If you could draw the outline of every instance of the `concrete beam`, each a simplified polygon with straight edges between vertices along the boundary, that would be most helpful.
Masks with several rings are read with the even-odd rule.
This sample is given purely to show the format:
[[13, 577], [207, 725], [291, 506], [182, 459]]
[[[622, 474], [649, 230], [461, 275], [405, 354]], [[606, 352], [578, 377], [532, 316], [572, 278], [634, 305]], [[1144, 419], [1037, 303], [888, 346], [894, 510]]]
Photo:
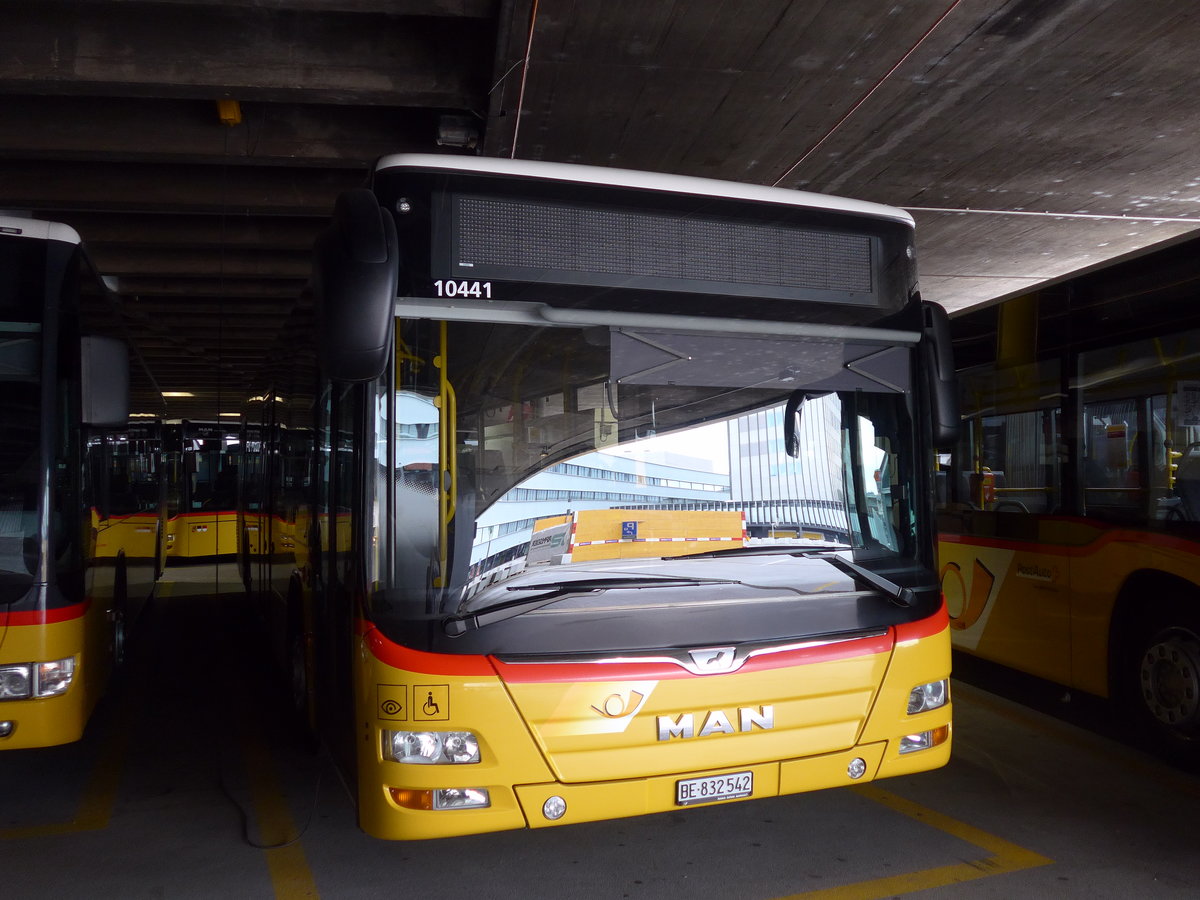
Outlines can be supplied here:
[[311, 254], [306, 251], [270, 251], [245, 248], [199, 249], [179, 247], [165, 248], [132, 248], [103, 244], [89, 247], [96, 266], [103, 274], [116, 276], [207, 277], [219, 282], [226, 275], [232, 278], [256, 278], [293, 280], [306, 278], [311, 270]]
[[380, 156], [400, 152], [437, 152], [437, 110], [387, 107], [241, 103], [242, 123], [231, 127], [221, 124], [214, 100], [44, 95], [13, 95], [0, 98], [0, 134], [4, 135], [0, 158], [83, 159], [120, 161], [219, 162], [230, 164], [283, 164], [297, 166], [367, 166]]
[[520, 115], [524, 80], [531, 29], [534, 24], [535, 0], [510, 0], [502, 5], [497, 17], [493, 70], [489, 86], [487, 117], [487, 126], [484, 132], [483, 151], [486, 156], [508, 157], [512, 154], [514, 134]]
[[61, 220], [75, 228], [94, 251], [102, 245], [113, 247], [135, 246], [167, 248], [210, 249], [223, 247], [310, 252], [315, 234], [328, 223], [328, 215], [306, 217], [197, 215], [132, 213], [73, 212], [62, 216]]
[[[375, 13], [396, 16], [440, 16], [460, 18], [494, 18], [499, 0], [152, 0], [158, 5], [216, 6], [279, 10], [297, 10], [311, 12]], [[145, 7], [147, 0], [75, 0], [78, 4], [87, 3], [115, 6], [122, 3]]]
[[175, 298], [196, 303], [208, 299], [221, 299], [232, 304], [257, 299], [274, 299], [280, 316], [284, 315], [299, 296], [305, 284], [305, 279], [253, 279], [228, 277], [219, 279], [209, 276], [203, 278], [155, 277], [128, 275], [120, 279], [120, 292], [127, 297], [144, 299]]
[[477, 19], [352, 14], [191, 4], [68, 4], [41, 2], [6, 6], [0, 38], [0, 91], [17, 92], [326, 103], [469, 108], [485, 104], [493, 50], [490, 23]]
[[955, 311], [1000, 297], [1022, 293], [1042, 283], [1058, 279], [1145, 246], [1197, 231], [1197, 224], [1184, 222], [1144, 222], [1113, 219], [1057, 219], [1053, 217], [998, 216], [981, 214], [916, 212], [917, 257], [922, 295]]
[[36, 210], [41, 217], [53, 219], [58, 212], [90, 210], [223, 213], [231, 217], [242, 215], [282, 215], [327, 216], [339, 192], [364, 185], [366, 169], [293, 169], [280, 167], [141, 165], [129, 163], [83, 163], [0, 160], [0, 208]]

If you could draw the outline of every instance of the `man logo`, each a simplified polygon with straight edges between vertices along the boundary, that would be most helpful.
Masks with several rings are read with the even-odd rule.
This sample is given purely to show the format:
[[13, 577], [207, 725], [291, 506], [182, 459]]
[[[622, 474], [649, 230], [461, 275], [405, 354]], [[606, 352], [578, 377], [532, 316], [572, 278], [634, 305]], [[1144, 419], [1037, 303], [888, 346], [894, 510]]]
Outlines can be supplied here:
[[723, 710], [716, 710], [705, 713], [699, 732], [696, 731], [695, 722], [696, 716], [690, 713], [682, 714], [676, 718], [669, 716], [657, 716], [658, 741], [668, 741], [674, 738], [687, 739], [695, 737], [704, 737], [714, 734], [748, 733], [755, 728], [766, 730], [773, 729], [774, 723], [774, 708], [771, 704], [756, 708], [738, 708], [737, 713], [737, 728]]
[[730, 647], [688, 650], [688, 654], [692, 661], [692, 670], [700, 674], [713, 674], [731, 672], [736, 666], [735, 648]]

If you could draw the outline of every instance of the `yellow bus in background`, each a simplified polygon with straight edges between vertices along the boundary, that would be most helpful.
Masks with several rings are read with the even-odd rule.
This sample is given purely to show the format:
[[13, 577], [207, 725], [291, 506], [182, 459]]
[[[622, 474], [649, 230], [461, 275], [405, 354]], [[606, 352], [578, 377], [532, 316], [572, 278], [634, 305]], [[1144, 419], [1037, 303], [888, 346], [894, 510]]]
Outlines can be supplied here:
[[129, 426], [127, 420], [131, 377], [144, 377], [139, 369], [131, 373], [128, 347], [111, 333], [120, 331], [119, 317], [76, 232], [65, 224], [0, 216], [0, 520], [0, 750], [51, 746], [78, 740], [125, 651], [126, 637], [150, 595], [161, 566], [163, 535], [158, 435], [155, 425]]
[[237, 553], [237, 461], [240, 455], [240, 439], [237, 426], [216, 422], [197, 422], [184, 420], [164, 424], [165, 462], [168, 472], [167, 523], [167, 559], [170, 564], [196, 563], [233, 560]]
[[953, 326], [964, 425], [952, 458], [941, 477], [940, 572], [956, 649], [1119, 703], [1138, 729], [1171, 755], [1200, 759], [1200, 324], [1190, 294], [1200, 282], [1194, 240], [1009, 302], [955, 316]]

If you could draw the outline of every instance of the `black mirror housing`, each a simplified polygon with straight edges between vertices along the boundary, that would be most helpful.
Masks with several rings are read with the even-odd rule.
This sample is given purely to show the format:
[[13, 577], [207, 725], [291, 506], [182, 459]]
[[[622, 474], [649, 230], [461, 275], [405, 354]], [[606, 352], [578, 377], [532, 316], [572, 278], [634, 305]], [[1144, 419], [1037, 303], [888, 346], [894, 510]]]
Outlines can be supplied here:
[[130, 368], [128, 348], [124, 342], [114, 338], [95, 336], [81, 337], [81, 420], [83, 424], [106, 427], [125, 426], [128, 420], [130, 400]]
[[343, 192], [336, 201], [331, 223], [315, 240], [312, 285], [319, 332], [320, 350], [327, 373], [334, 379], [344, 381], [368, 381], [380, 377], [389, 362], [394, 330], [394, 307], [399, 275], [399, 250], [394, 220], [379, 204], [371, 190], [360, 189]]
[[954, 366], [949, 318], [944, 308], [936, 303], [922, 302], [923, 334], [920, 349], [926, 375], [926, 386], [932, 429], [933, 447], [938, 450], [951, 448], [957, 442], [960, 424], [960, 412], [957, 379]]

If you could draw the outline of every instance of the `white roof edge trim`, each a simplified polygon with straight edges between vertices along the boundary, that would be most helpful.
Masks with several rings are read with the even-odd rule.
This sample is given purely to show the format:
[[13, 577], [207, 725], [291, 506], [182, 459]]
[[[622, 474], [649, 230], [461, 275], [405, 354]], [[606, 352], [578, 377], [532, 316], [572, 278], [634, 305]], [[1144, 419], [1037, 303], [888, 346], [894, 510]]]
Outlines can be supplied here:
[[7, 234], [6, 236], [60, 241], [66, 243], [78, 244], [82, 243], [82, 239], [74, 228], [62, 223], [16, 216], [0, 215], [0, 228], [9, 229], [19, 229], [21, 234]]
[[516, 176], [745, 200], [848, 213], [895, 221], [914, 228], [914, 218], [905, 210], [887, 205], [810, 192], [699, 177], [613, 168], [539, 161], [429, 154], [396, 154], [382, 157], [376, 165], [376, 172], [397, 168], [438, 169], [462, 172]]

